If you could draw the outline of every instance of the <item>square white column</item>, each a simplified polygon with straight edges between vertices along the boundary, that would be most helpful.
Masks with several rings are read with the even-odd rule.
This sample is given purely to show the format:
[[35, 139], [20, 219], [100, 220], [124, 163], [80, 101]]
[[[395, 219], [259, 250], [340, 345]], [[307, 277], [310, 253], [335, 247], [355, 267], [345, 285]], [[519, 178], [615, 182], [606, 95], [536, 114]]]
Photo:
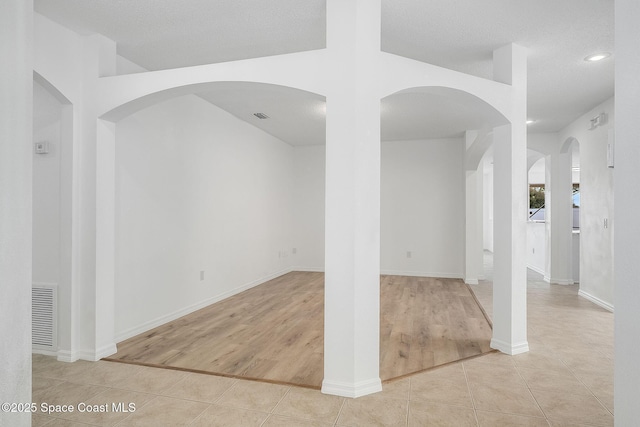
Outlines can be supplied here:
[[615, 37], [616, 41], [615, 68], [615, 147], [614, 188], [615, 210], [614, 246], [615, 290], [614, 298], [615, 314], [615, 362], [614, 385], [615, 426], [633, 426], [640, 420], [640, 395], [637, 388], [640, 383], [640, 340], [640, 288], [637, 281], [640, 276], [640, 246], [638, 238], [640, 234], [638, 183], [640, 179], [640, 131], [637, 124], [640, 113], [640, 51], [637, 44], [640, 39], [640, 3], [636, 0], [615, 0]]
[[380, 29], [380, 1], [358, 0], [328, 0], [327, 5], [327, 44], [330, 54], [330, 89], [327, 95], [326, 187], [325, 224], [325, 333], [323, 393], [355, 397], [381, 391], [381, 382], [379, 377], [380, 235], [380, 100], [375, 89], [376, 75], [375, 61], [379, 51]]
[[493, 295], [493, 336], [490, 346], [508, 354], [517, 354], [529, 351], [527, 339], [527, 322], [526, 223], [528, 211], [526, 125], [526, 54], [523, 48], [512, 44], [494, 51], [494, 78], [498, 81], [511, 85], [514, 93], [512, 123], [494, 129], [494, 272]]
[[547, 164], [545, 181], [545, 214], [547, 247], [545, 265], [545, 281], [550, 283], [567, 285], [573, 283], [572, 254], [572, 197], [571, 152], [563, 152], [559, 150], [547, 157]]
[[[32, 124], [33, 104], [33, 2], [22, 0], [3, 0], [0, 4], [0, 89], [0, 287], [0, 335], [4, 343], [0, 346], [0, 402], [31, 402], [31, 349], [32, 227], [32, 188], [33, 132]], [[31, 426], [31, 413], [16, 413], [0, 411], [0, 426]]]

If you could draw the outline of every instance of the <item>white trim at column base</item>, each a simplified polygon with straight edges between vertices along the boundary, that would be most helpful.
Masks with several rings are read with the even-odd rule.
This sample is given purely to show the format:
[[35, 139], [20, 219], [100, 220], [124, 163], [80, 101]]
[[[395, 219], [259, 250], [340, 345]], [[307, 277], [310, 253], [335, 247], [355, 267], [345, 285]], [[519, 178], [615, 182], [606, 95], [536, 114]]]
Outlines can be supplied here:
[[613, 305], [602, 300], [588, 293], [581, 290], [579, 290], [579, 296], [581, 296], [586, 299], [603, 308], [611, 312], [614, 312], [614, 307]]
[[506, 342], [500, 340], [492, 339], [490, 343], [490, 347], [494, 349], [498, 350], [503, 353], [511, 355], [515, 355], [528, 352], [529, 350], [529, 346], [527, 341], [517, 344], [513, 345]]
[[464, 280], [465, 283], [469, 285], [477, 285], [479, 284], [479, 280], [476, 278], [468, 278]]
[[79, 358], [83, 360], [93, 361], [97, 361], [105, 357], [107, 357], [117, 353], [117, 348], [115, 343], [111, 343], [104, 346], [93, 351], [90, 350], [80, 351], [77, 353]]
[[59, 350], [57, 353], [57, 359], [58, 361], [67, 362], [74, 362], [78, 360], [79, 358], [76, 352], [75, 351], [63, 350]]
[[544, 269], [539, 268], [532, 265], [527, 265], [527, 268], [533, 271], [542, 275], [544, 279], [543, 280], [547, 281], [546, 273], [545, 273]]
[[345, 397], [355, 398], [375, 393], [382, 391], [382, 387], [380, 378], [376, 378], [370, 380], [362, 381], [355, 383], [348, 383], [336, 381], [323, 380], [321, 393], [335, 395]]
[[550, 281], [551, 284], [564, 285], [573, 285], [574, 283], [575, 282], [571, 279], [553, 279], [554, 278], [550, 279]]

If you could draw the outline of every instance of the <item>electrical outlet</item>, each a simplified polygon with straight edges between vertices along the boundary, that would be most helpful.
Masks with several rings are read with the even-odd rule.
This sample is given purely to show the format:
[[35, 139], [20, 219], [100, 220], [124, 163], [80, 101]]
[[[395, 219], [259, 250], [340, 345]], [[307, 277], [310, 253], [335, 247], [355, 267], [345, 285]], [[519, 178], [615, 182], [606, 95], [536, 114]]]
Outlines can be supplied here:
[[200, 271], [200, 281], [203, 281], [205, 276], [205, 271]]
[[412, 253], [411, 251], [407, 251], [406, 253], [406, 257], [408, 258], [412, 258]]

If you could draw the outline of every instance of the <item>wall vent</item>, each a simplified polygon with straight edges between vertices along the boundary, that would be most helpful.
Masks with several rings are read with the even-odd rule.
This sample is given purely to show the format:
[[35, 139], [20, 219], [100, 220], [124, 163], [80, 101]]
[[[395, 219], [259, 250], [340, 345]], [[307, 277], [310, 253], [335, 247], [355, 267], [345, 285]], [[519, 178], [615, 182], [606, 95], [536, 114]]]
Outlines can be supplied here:
[[254, 113], [254, 117], [255, 116], [260, 119], [267, 119], [270, 117], [265, 114], [260, 112], [256, 113]]
[[32, 286], [32, 345], [33, 349], [57, 351], [57, 284], [35, 283]]

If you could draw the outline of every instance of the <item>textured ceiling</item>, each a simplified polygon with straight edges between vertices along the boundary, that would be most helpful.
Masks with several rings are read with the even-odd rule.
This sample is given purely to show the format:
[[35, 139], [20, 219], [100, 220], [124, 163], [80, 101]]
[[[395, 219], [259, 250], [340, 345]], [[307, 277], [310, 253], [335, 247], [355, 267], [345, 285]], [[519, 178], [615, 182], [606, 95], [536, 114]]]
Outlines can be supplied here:
[[[382, 49], [388, 52], [486, 78], [492, 75], [491, 55], [494, 49], [513, 41], [529, 49], [528, 116], [537, 120], [530, 128], [530, 132], [558, 131], [585, 112], [614, 94], [614, 56], [599, 63], [587, 63], [582, 58], [602, 49], [613, 53], [613, 0], [382, 0]], [[36, 11], [82, 34], [100, 33], [116, 41], [118, 54], [149, 70], [156, 70], [325, 48], [325, 0], [191, 0], [187, 2], [172, 0], [35, 0]], [[280, 95], [271, 88], [253, 86], [253, 91], [237, 86], [238, 92], [233, 95], [222, 90], [200, 95], [246, 121], [252, 122], [253, 112], [262, 111], [273, 118], [255, 124], [289, 143], [297, 145], [325, 140], [322, 118], [305, 111], [314, 111], [319, 101], [313, 95], [285, 90]], [[383, 101], [382, 139], [409, 139], [458, 135], [470, 126], [491, 124], [491, 113], [478, 106], [460, 107], [457, 99], [445, 99], [432, 93], [397, 94]]]
[[35, 11], [82, 34], [99, 33], [117, 42], [118, 54], [149, 70], [167, 69], [318, 49], [325, 47], [325, 2], [321, 0], [271, 0], [267, 1], [247, 0], [191, 0], [187, 1], [161, 0], [35, 0]]

